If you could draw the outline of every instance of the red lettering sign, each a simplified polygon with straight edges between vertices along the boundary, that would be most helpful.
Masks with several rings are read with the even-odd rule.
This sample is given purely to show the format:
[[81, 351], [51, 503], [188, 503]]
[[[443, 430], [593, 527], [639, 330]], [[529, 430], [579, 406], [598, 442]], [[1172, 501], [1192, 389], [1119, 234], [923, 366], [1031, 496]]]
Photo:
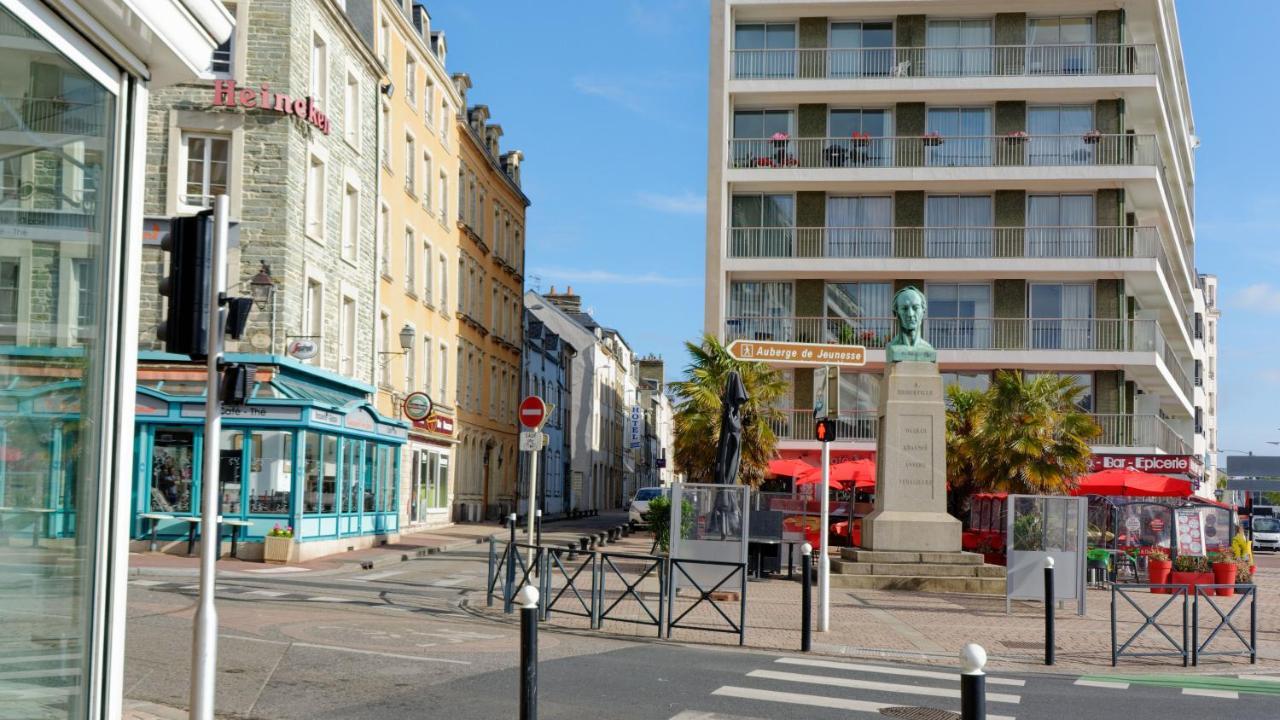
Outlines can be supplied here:
[[1096, 472], [1111, 469], [1128, 469], [1155, 474], [1168, 475], [1184, 475], [1197, 480], [1203, 475], [1202, 461], [1198, 456], [1186, 455], [1092, 455], [1089, 459], [1089, 472]]
[[215, 80], [213, 92], [213, 106], [256, 108], [286, 114], [292, 114], [316, 127], [326, 135], [330, 134], [331, 127], [329, 117], [317, 108], [312, 97], [294, 98], [283, 93], [273, 93], [265, 83], [260, 86], [260, 91], [249, 88], [237, 88], [235, 80]]
[[412, 424], [417, 429], [432, 432], [443, 435], [453, 435], [455, 424], [453, 418], [435, 414], [433, 414], [424, 419], [413, 421]]

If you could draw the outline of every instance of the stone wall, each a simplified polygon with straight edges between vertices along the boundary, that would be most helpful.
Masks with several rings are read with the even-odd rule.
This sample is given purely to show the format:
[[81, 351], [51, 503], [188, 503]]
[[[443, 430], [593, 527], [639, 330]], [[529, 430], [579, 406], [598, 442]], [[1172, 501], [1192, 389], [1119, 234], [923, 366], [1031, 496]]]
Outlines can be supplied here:
[[825, 138], [827, 133], [827, 104], [800, 104], [798, 110], [797, 137], [814, 138]]
[[995, 225], [1001, 229], [997, 231], [994, 250], [997, 257], [1021, 257], [1024, 253], [1024, 242], [1026, 219], [1026, 192], [1022, 190], [997, 190], [994, 194], [994, 215]]
[[924, 257], [923, 236], [917, 229], [925, 226], [925, 193], [921, 191], [896, 191], [894, 195], [894, 223], [896, 227], [894, 235], [894, 257]]

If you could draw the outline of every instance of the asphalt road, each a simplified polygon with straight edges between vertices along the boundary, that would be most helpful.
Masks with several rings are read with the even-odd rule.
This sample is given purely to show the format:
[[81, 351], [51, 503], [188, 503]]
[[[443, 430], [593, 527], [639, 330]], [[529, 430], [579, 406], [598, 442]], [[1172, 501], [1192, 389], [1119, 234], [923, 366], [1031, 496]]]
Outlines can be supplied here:
[[[518, 638], [516, 626], [479, 617], [461, 607], [463, 601], [482, 603], [487, 553], [478, 548], [356, 573], [273, 573], [224, 579], [220, 584], [218, 713], [237, 718], [359, 719], [420, 717], [475, 720], [516, 717]], [[540, 633], [540, 716], [549, 720], [709, 720], [783, 718], [825, 719], [884, 716], [913, 717], [887, 707], [958, 709], [958, 678], [939, 668], [633, 641], [546, 629]], [[1260, 720], [1280, 717], [1280, 681], [1252, 681], [1224, 688], [1154, 686], [1169, 677], [1132, 678], [1118, 682], [1072, 675], [992, 675], [988, 689], [988, 716], [1028, 720], [1074, 718], [1172, 719], [1229, 717]], [[185, 707], [195, 586], [191, 577], [144, 577], [131, 581], [125, 696]]]

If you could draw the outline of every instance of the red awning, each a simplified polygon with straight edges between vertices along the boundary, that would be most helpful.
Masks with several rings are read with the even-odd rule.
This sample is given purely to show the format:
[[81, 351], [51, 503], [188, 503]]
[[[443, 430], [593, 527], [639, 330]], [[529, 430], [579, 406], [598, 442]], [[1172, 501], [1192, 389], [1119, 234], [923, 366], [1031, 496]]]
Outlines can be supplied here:
[[1072, 495], [1092, 495], [1138, 497], [1189, 497], [1194, 492], [1190, 481], [1128, 469], [1111, 469], [1090, 474], [1082, 477]]
[[[847, 487], [851, 485], [856, 488], [871, 488], [875, 487], [876, 466], [874, 462], [864, 459], [834, 464], [830, 468], [830, 474], [829, 478], [831, 485]], [[821, 472], [819, 468], [813, 468], [808, 472], [796, 478], [797, 485], [806, 484], [816, 484], [821, 482]]]
[[813, 466], [800, 460], [790, 459], [778, 459], [769, 461], [768, 466], [769, 475], [792, 477], [796, 477], [815, 469]]

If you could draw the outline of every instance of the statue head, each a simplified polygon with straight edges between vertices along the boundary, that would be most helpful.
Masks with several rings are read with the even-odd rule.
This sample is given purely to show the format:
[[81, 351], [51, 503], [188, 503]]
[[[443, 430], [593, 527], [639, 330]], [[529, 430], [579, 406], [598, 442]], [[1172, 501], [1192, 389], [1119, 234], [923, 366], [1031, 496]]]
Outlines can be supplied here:
[[907, 286], [895, 294], [893, 304], [894, 313], [898, 321], [901, 332], [913, 334], [918, 333], [926, 313], [927, 302], [923, 293], [913, 286]]

